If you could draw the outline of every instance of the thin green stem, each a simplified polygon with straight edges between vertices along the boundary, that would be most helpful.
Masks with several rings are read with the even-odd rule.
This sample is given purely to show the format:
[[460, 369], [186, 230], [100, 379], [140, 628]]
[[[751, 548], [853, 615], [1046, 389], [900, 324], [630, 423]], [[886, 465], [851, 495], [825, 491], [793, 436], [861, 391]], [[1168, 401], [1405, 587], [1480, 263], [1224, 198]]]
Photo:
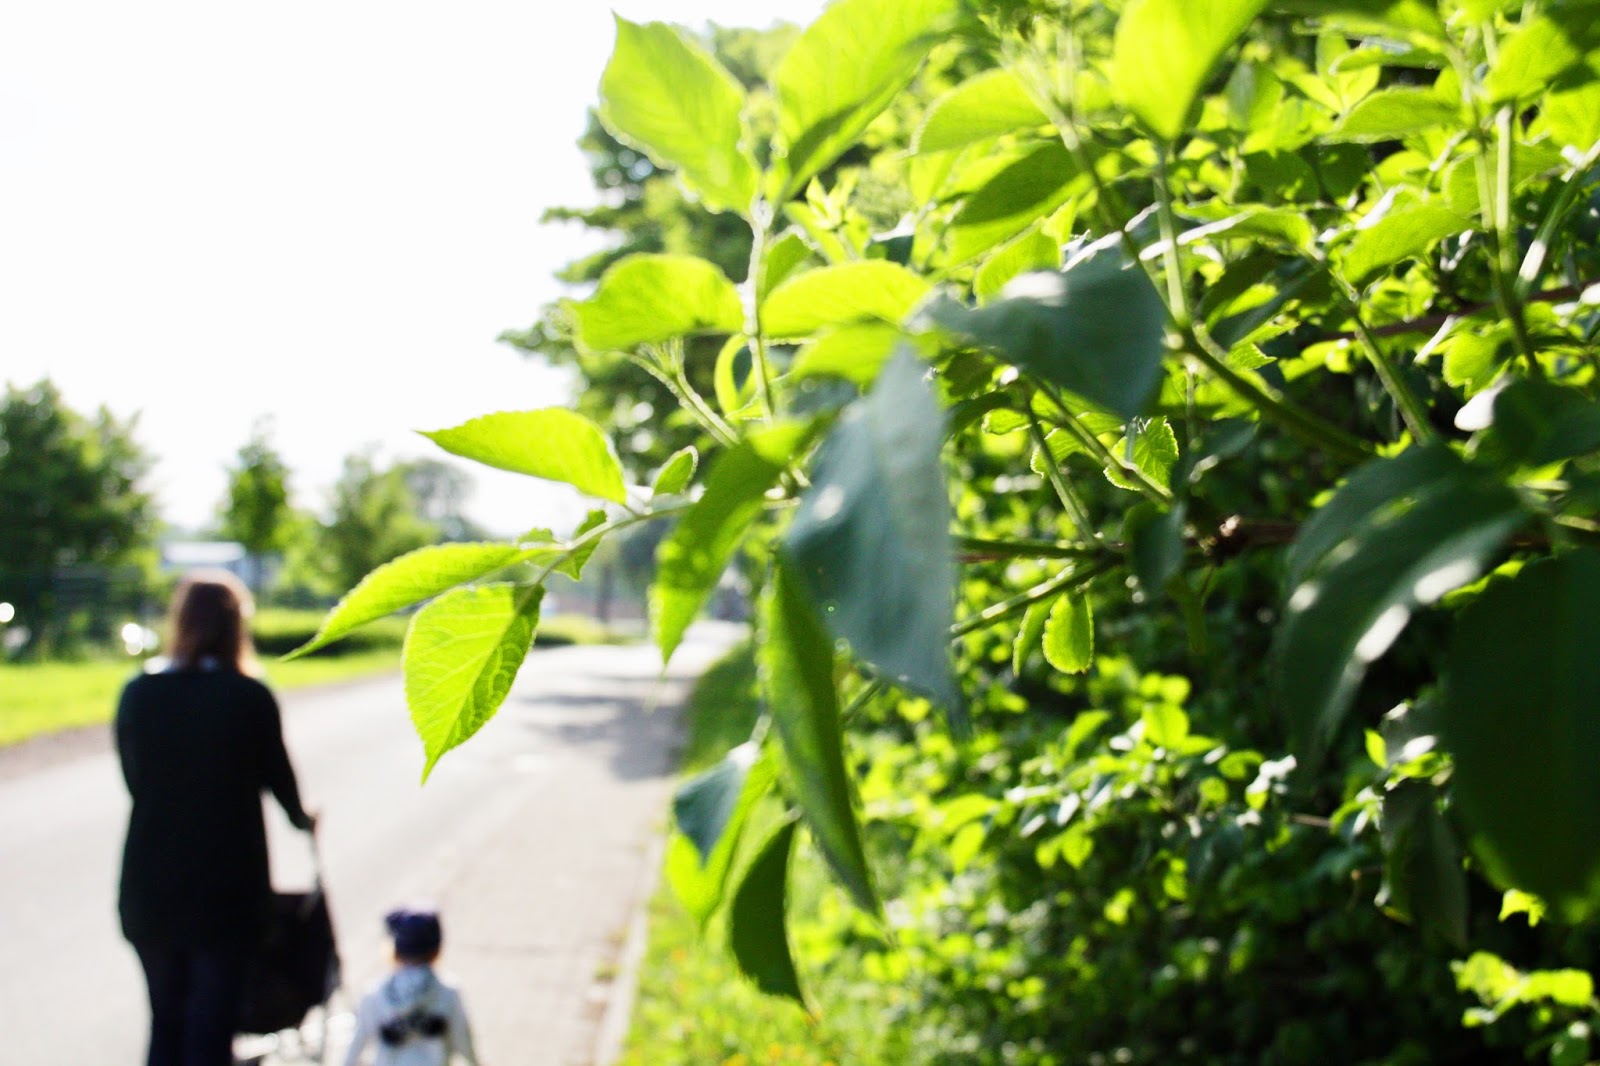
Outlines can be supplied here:
[[1427, 408], [1383, 349], [1362, 316], [1360, 295], [1355, 288], [1329, 266], [1326, 270], [1349, 304], [1352, 320], [1358, 343], [1396, 407], [1414, 440], [1423, 443], [1435, 439], [1436, 434], [1427, 417]]
[[1162, 251], [1164, 260], [1169, 310], [1175, 324], [1181, 332], [1192, 320], [1192, 313], [1184, 283], [1178, 244], [1171, 189], [1168, 183], [1167, 164], [1168, 147], [1162, 142], [1157, 142], [1155, 172], [1155, 190], [1158, 221], [1162, 239]]
[[963, 553], [1000, 558], [1028, 558], [1085, 559], [1103, 557], [1108, 549], [1106, 545], [1095, 546], [1043, 540], [1017, 539], [1000, 540], [971, 537], [957, 537], [956, 542], [957, 549]]
[[1040, 465], [1075, 527], [1084, 536], [1094, 536], [1096, 531], [1085, 506], [1062, 474], [1058, 465], [1054, 460], [1045, 435], [1036, 416], [1030, 409], [1028, 413], [1030, 438], [1040, 453]]
[[534, 587], [542, 586], [556, 569], [583, 548], [612, 532], [648, 521], [669, 516], [684, 511], [693, 506], [693, 501], [682, 501], [645, 512], [629, 512], [626, 516], [604, 523], [589, 530], [568, 543], [554, 559], [542, 569], [532, 583]]
[[1163, 507], [1169, 505], [1173, 497], [1170, 490], [1152, 480], [1135, 465], [1110, 450], [1091, 432], [1086, 428], [1071, 410], [1059, 392], [1050, 383], [1040, 381], [1039, 386], [1057, 409], [1059, 425], [1104, 467], [1115, 470], [1153, 503]]
[[1107, 559], [1083, 566], [1066, 568], [1056, 575], [1016, 596], [992, 605], [972, 616], [953, 624], [950, 631], [952, 638], [959, 638], [975, 631], [1022, 614], [1030, 607], [1064, 591], [1082, 587], [1116, 566], [1116, 560]]
[[1497, 145], [1493, 209], [1493, 228], [1495, 248], [1495, 262], [1492, 277], [1492, 285], [1499, 311], [1511, 327], [1514, 344], [1526, 363], [1531, 376], [1542, 377], [1544, 373], [1527, 327], [1524, 301], [1519, 298], [1516, 280], [1518, 265], [1511, 205], [1513, 158], [1515, 150], [1514, 124], [1515, 118], [1512, 106], [1502, 106], [1495, 116]]
[[689, 382], [681, 367], [681, 361], [675, 361], [671, 367], [662, 365], [661, 360], [643, 356], [634, 356], [632, 361], [661, 382], [679, 402], [717, 441], [727, 447], [737, 443], [738, 437], [731, 427], [711, 408]]
[[776, 416], [777, 410], [762, 320], [761, 276], [767, 244], [771, 235], [770, 211], [763, 205], [757, 204], [752, 213], [752, 247], [747, 276], [750, 295], [747, 322], [750, 341], [758, 376], [758, 385], [766, 415], [769, 420]]

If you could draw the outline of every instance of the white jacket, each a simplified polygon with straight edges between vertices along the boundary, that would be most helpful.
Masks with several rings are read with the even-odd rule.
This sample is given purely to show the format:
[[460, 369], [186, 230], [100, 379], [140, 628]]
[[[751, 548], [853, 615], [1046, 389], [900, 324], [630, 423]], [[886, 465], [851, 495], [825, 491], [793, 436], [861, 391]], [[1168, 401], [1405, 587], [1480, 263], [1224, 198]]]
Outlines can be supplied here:
[[[473, 1066], [478, 1064], [461, 996], [456, 988], [439, 979], [429, 965], [406, 965], [373, 986], [361, 1000], [357, 1009], [355, 1032], [345, 1060], [345, 1066], [358, 1066], [369, 1043], [377, 1048], [373, 1066], [446, 1066], [456, 1054]], [[386, 1025], [410, 1015], [414, 1011], [444, 1020], [445, 1030], [441, 1036], [431, 1037], [412, 1034], [402, 1044], [385, 1044], [379, 1031]]]

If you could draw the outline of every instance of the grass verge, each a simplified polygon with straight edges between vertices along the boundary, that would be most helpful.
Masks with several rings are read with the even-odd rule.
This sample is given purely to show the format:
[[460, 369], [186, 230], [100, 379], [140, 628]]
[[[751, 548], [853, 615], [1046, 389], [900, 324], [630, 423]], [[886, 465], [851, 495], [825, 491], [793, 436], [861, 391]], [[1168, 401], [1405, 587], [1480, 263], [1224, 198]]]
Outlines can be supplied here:
[[[122, 686], [139, 670], [139, 664], [128, 656], [87, 661], [0, 664], [0, 747], [32, 737], [110, 721]], [[400, 649], [406, 623], [405, 618], [380, 620], [367, 628], [364, 642], [347, 646], [342, 642], [324, 653], [286, 662], [268, 655], [265, 647], [283, 644], [287, 650], [310, 638], [322, 616], [321, 612], [263, 611], [257, 626], [264, 630], [263, 661], [267, 682], [280, 692], [357, 679], [399, 670]], [[542, 623], [538, 643], [544, 646], [611, 642], [616, 638], [606, 627], [580, 616], [553, 616]]]
[[[619, 1066], [881, 1066], [906, 1060], [892, 1048], [896, 1034], [886, 1031], [882, 995], [865, 987], [850, 958], [829, 958], [830, 937], [814, 935], [807, 927], [825, 913], [828, 926], [849, 920], [841, 894], [831, 885], [811, 847], [798, 850], [790, 874], [791, 938], [815, 1016], [790, 1001], [763, 995], [739, 972], [726, 945], [726, 931], [719, 915], [703, 931], [677, 900], [664, 876], [648, 907], [648, 934], [628, 1037]], [[698, 682], [687, 704], [683, 773], [689, 775], [704, 769], [749, 737], [757, 712], [753, 650], [745, 644], [711, 667]]]

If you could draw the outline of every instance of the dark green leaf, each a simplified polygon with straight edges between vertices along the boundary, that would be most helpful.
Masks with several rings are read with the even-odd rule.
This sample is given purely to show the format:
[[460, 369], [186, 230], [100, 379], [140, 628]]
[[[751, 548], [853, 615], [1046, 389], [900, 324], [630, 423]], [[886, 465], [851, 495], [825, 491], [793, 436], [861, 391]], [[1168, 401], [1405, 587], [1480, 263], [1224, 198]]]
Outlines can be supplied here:
[[1153, 504], [1145, 503], [1130, 509], [1124, 523], [1124, 537], [1129, 546], [1129, 560], [1146, 596], [1152, 599], [1161, 596], [1169, 580], [1181, 569], [1184, 556], [1184, 508], [1178, 504], [1167, 510], [1157, 509]]
[[862, 845], [854, 804], [854, 788], [845, 763], [835, 671], [834, 639], [824, 630], [814, 604], [781, 557], [766, 600], [765, 641], [761, 649], [762, 677], [777, 734], [783, 750], [790, 786], [818, 847], [836, 877], [863, 910], [876, 915], [881, 909]]
[[[763, 455], [753, 442], [747, 441], [717, 456], [710, 466], [704, 495], [684, 515], [658, 547], [656, 577], [649, 590], [649, 611], [652, 633], [665, 661], [669, 661], [689, 624], [693, 621], [730, 562], [750, 525], [763, 510], [765, 493], [776, 484], [785, 466]], [[799, 429], [791, 431], [793, 446], [798, 446], [803, 434]]]
[[1297, 749], [1314, 761], [1337, 728], [1369, 664], [1383, 654], [1407, 624], [1413, 610], [1480, 576], [1492, 556], [1527, 518], [1515, 493], [1492, 476], [1465, 468], [1426, 487], [1412, 499], [1392, 497], [1380, 504], [1373, 517], [1347, 536], [1333, 540], [1324, 565], [1295, 587], [1275, 641], [1275, 685], [1289, 714]]
[[567, 483], [586, 494], [619, 503], [627, 502], [621, 467], [603, 431], [585, 417], [564, 408], [552, 407], [537, 410], [489, 414], [448, 429], [421, 433], [447, 451], [491, 467]]
[[367, 623], [430, 598], [456, 586], [488, 575], [545, 549], [526, 550], [516, 545], [481, 543], [454, 543], [427, 547], [405, 554], [371, 572], [329, 612], [315, 636], [285, 657], [291, 659], [308, 653], [336, 640]]
[[1468, 902], [1462, 851], [1454, 833], [1438, 809], [1437, 789], [1426, 781], [1410, 780], [1399, 783], [1384, 794], [1381, 823], [1385, 854], [1385, 885], [1386, 907], [1458, 949], [1466, 946]]
[[1117, 100], [1134, 113], [1153, 133], [1170, 142], [1186, 129], [1186, 119], [1208, 76], [1226, 51], [1266, 6], [1266, 0], [1134, 0], [1126, 9], [1117, 26], [1113, 47], [1112, 88]]
[[567, 303], [575, 323], [574, 338], [581, 349], [592, 352], [635, 349], [641, 345], [693, 334], [738, 332], [743, 324], [743, 311], [737, 290], [717, 266], [700, 258], [682, 255], [637, 254], [622, 259], [605, 272], [594, 295], [586, 301]]
[[621, 140], [643, 151], [659, 164], [678, 171], [686, 186], [715, 210], [749, 211], [757, 188], [756, 166], [742, 147], [745, 94], [738, 82], [703, 48], [677, 28], [664, 23], [637, 24], [617, 16], [617, 43], [601, 80], [599, 117]]
[[780, 163], [777, 186], [769, 190], [776, 201], [784, 202], [849, 146], [914, 76], [930, 48], [937, 42], [941, 25], [953, 12], [952, 0], [838, 0], [807, 28], [780, 63], [772, 81], [778, 112]]
[[1514, 458], [1528, 466], [1540, 466], [1600, 450], [1600, 406], [1577, 390], [1534, 379], [1521, 379], [1497, 394], [1493, 403], [1494, 433]]
[[805, 1002], [789, 945], [786, 926], [788, 869], [797, 823], [790, 819], [779, 827], [764, 844], [744, 875], [732, 901], [729, 930], [730, 946], [740, 969], [763, 993], [791, 998], [804, 1006]]
[[1049, 119], [1033, 101], [1013, 71], [998, 67], [970, 78], [934, 102], [916, 135], [913, 151], [926, 153], [949, 150], [1010, 133], [1049, 125]]
[[775, 780], [774, 765], [749, 742], [734, 749], [717, 765], [680, 786], [673, 800], [674, 817], [684, 846], [668, 856], [667, 871], [672, 887], [691, 914], [703, 925], [721, 905], [732, 863], [755, 806], [770, 792]]
[[949, 534], [950, 511], [940, 459], [944, 420], [921, 361], [904, 350], [886, 365], [871, 393], [847, 410], [819, 451], [811, 473], [812, 481], [785, 540], [799, 580], [823, 610], [829, 630], [849, 642], [854, 653], [881, 673], [958, 710], [959, 695], [949, 673], [948, 644], [955, 581]]
[[1593, 915], [1600, 900], [1600, 780], [1594, 770], [1600, 754], [1600, 655], [1595, 654], [1593, 635], [1600, 630], [1600, 553], [1585, 549], [1528, 565], [1511, 579], [1493, 583], [1474, 604], [1461, 611], [1450, 646], [1445, 674], [1442, 737], [1454, 760], [1453, 790], [1474, 851], [1491, 877], [1502, 886], [1519, 888], [1542, 899], [1563, 921], [1580, 922]]
[[426, 752], [424, 782], [441, 756], [467, 740], [492, 718], [505, 698], [528, 651], [537, 627], [545, 588], [502, 584], [449, 591], [426, 604], [411, 620], [402, 655], [409, 713]]
[[974, 311], [948, 298], [937, 302], [928, 310], [931, 321], [976, 345], [994, 349], [1007, 360], [1126, 418], [1141, 415], [1159, 385], [1164, 348], [1165, 304], [1143, 271], [1127, 263], [1118, 249], [1105, 249], [1073, 261], [1060, 273], [1034, 273], [1017, 278], [991, 305]]

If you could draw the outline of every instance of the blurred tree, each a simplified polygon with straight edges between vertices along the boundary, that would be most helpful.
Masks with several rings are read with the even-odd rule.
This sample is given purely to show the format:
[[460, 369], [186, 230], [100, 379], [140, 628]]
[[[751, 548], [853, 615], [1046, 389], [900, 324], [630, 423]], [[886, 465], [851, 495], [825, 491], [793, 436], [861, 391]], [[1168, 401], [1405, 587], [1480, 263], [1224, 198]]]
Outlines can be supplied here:
[[421, 514], [417, 498], [407, 481], [405, 465], [380, 466], [374, 447], [346, 457], [340, 478], [334, 488], [329, 519], [321, 525], [317, 538], [321, 567], [338, 589], [350, 589], [372, 569], [404, 553], [438, 540], [440, 531]]
[[88, 566], [106, 567], [129, 563], [152, 544], [156, 518], [152, 498], [141, 488], [151, 460], [133, 438], [136, 417], [121, 421], [103, 407], [90, 420], [65, 405], [58, 389], [47, 379], [25, 389], [8, 385], [0, 406], [0, 601], [12, 603], [17, 623], [31, 629], [35, 646], [46, 646], [63, 620], [55, 617], [55, 578], [63, 570]]
[[249, 553], [251, 586], [259, 599], [262, 589], [266, 556], [283, 551], [292, 531], [287, 465], [270, 443], [271, 420], [263, 419], [254, 426], [250, 440], [239, 449], [234, 464], [229, 467], [227, 494], [219, 510], [221, 536], [238, 542]]
[[460, 467], [438, 459], [422, 458], [404, 462], [398, 465], [402, 478], [416, 500], [419, 516], [439, 530], [439, 538], [446, 541], [488, 540], [488, 532], [464, 514], [464, 508], [476, 488], [471, 475]]

